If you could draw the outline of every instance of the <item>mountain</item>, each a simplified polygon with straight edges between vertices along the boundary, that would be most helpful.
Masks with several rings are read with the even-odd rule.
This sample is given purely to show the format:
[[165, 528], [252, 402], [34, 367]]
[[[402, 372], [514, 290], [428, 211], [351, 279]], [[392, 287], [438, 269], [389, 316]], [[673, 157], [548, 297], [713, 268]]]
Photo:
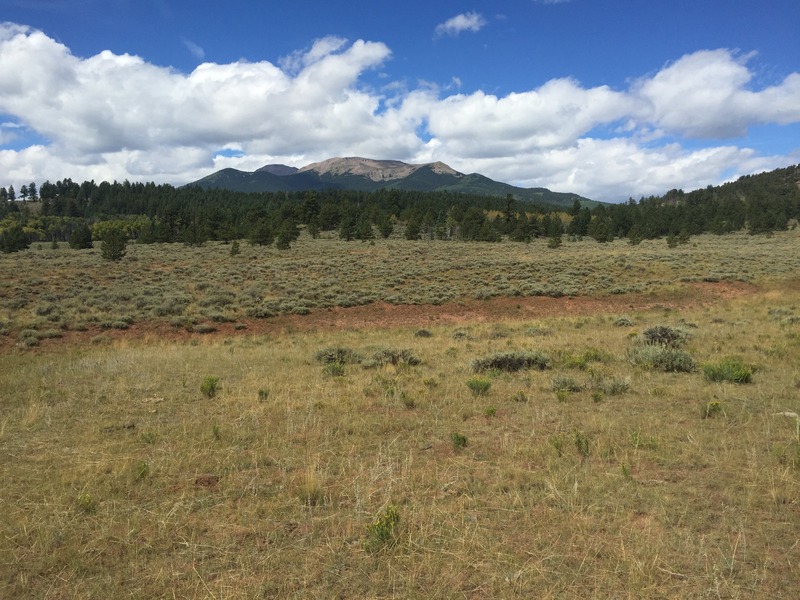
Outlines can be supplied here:
[[219, 188], [245, 192], [294, 192], [310, 190], [335, 189], [363, 191], [373, 191], [381, 189], [393, 189], [424, 192], [444, 191], [472, 195], [505, 197], [510, 194], [517, 199], [543, 205], [549, 205], [562, 208], [571, 208], [576, 200], [591, 208], [599, 203], [574, 194], [554, 192], [544, 188], [522, 188], [495, 181], [477, 173], [463, 174], [440, 162], [420, 164], [410, 164], [394, 160], [378, 160], [358, 157], [330, 158], [298, 169], [284, 165], [267, 165], [251, 173], [230, 168], [219, 171], [190, 184], [206, 189]]

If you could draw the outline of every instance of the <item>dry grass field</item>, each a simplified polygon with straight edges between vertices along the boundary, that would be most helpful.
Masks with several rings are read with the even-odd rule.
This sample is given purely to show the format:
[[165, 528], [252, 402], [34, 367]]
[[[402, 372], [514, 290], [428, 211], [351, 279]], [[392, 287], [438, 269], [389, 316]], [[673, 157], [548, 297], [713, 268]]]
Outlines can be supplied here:
[[236, 257], [224, 245], [131, 247], [118, 265], [101, 261], [97, 250], [33, 249], [0, 260], [0, 598], [800, 598], [800, 351], [800, 231], [770, 236], [701, 236], [684, 245], [569, 242], [551, 251], [541, 239], [532, 245], [387, 241], [370, 244], [302, 240], [288, 252], [244, 246]]

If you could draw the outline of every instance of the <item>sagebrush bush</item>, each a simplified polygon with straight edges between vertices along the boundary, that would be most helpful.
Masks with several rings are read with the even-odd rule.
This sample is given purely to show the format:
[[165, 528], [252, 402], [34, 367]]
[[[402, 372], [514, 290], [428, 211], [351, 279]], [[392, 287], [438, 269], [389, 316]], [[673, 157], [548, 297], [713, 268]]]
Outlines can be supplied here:
[[539, 351], [518, 351], [514, 352], [498, 353], [489, 356], [473, 360], [472, 365], [473, 371], [477, 372], [497, 370], [497, 371], [512, 372], [528, 369], [534, 369], [545, 370], [551, 368], [552, 364], [552, 359], [547, 355]]
[[574, 378], [567, 376], [558, 376], [553, 378], [551, 389], [556, 392], [560, 391], [577, 392], [582, 390], [583, 386], [577, 382]]
[[644, 341], [648, 344], [661, 346], [671, 348], [678, 348], [684, 345], [690, 337], [689, 333], [683, 329], [662, 325], [658, 325], [647, 329], [643, 333]]
[[629, 360], [635, 365], [647, 369], [652, 369], [667, 372], [691, 372], [695, 371], [697, 367], [694, 358], [687, 352], [683, 350], [660, 345], [640, 345], [630, 349], [628, 353]]
[[608, 378], [600, 376], [593, 379], [592, 386], [593, 389], [607, 395], [612, 396], [621, 395], [627, 393], [630, 389], [630, 378], [614, 377]]
[[365, 367], [374, 367], [389, 364], [396, 366], [400, 365], [415, 366], [421, 364], [421, 359], [408, 349], [384, 348], [374, 353], [370, 361], [365, 363]]
[[332, 347], [320, 350], [315, 355], [315, 359], [324, 364], [328, 364], [337, 363], [341, 365], [350, 364], [360, 364], [363, 360], [363, 356], [349, 348], [341, 347]]

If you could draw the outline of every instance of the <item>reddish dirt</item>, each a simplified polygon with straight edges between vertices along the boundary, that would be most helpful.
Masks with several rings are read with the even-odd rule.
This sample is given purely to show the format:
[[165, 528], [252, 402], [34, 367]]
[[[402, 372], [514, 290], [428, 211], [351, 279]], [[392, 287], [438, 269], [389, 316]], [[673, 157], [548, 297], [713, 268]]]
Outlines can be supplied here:
[[[239, 321], [247, 326], [243, 329], [236, 329], [233, 323], [215, 324], [216, 332], [206, 334], [193, 333], [172, 327], [168, 323], [155, 321], [136, 323], [126, 330], [108, 330], [66, 331], [61, 338], [42, 340], [41, 346], [20, 351], [39, 352], [66, 346], [78, 346], [90, 344], [92, 338], [100, 334], [112, 340], [175, 341], [240, 336], [288, 334], [298, 332], [370, 329], [374, 328], [425, 327], [519, 320], [532, 320], [548, 317], [570, 317], [646, 310], [659, 307], [675, 309], [683, 309], [714, 305], [727, 300], [753, 295], [759, 288], [742, 282], [690, 283], [676, 292], [660, 295], [622, 295], [598, 297], [581, 296], [556, 298], [544, 297], [498, 298], [487, 300], [468, 299], [461, 302], [438, 305], [397, 305], [381, 303], [345, 308], [337, 307], [319, 310], [306, 315], [285, 315], [264, 319], [248, 319]], [[14, 336], [0, 337], [0, 354], [17, 351]]]

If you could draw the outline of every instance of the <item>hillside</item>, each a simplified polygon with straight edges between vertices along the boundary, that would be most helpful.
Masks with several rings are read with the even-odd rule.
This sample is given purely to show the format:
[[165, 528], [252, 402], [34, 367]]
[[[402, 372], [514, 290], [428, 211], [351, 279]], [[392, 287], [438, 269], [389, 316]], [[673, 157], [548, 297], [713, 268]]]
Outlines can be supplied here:
[[554, 192], [545, 188], [522, 188], [496, 181], [479, 174], [463, 174], [440, 162], [421, 164], [410, 164], [399, 161], [351, 157], [347, 158], [333, 158], [297, 169], [283, 165], [268, 165], [253, 172], [246, 172], [230, 168], [221, 170], [190, 184], [205, 189], [223, 189], [246, 192], [291, 192], [311, 190], [345, 190], [369, 192], [384, 189], [393, 189], [422, 192], [449, 192], [481, 196], [504, 197], [510, 194], [518, 200], [564, 208], [572, 208], [576, 199], [584, 206], [592, 208], [600, 203], [571, 193]]

